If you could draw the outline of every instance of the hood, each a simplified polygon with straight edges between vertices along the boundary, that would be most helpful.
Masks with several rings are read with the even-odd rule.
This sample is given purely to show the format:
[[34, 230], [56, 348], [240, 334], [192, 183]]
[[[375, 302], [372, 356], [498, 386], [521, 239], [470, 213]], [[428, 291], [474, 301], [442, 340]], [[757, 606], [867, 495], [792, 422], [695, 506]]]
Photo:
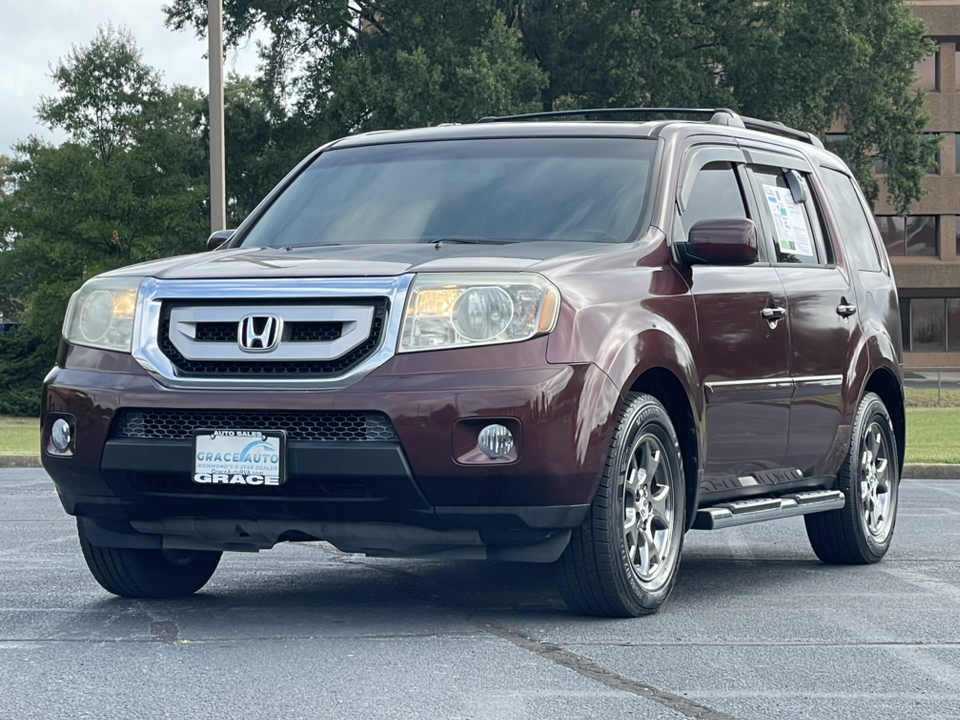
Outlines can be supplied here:
[[165, 279], [237, 279], [394, 276], [414, 272], [459, 272], [474, 271], [517, 272], [529, 269], [544, 261], [564, 256], [590, 256], [622, 248], [617, 244], [583, 242], [538, 241], [495, 245], [443, 243], [438, 250], [435, 244], [389, 244], [309, 247], [289, 249], [263, 248], [236, 249], [181, 256], [143, 263], [112, 271], [107, 275], [142, 275]]

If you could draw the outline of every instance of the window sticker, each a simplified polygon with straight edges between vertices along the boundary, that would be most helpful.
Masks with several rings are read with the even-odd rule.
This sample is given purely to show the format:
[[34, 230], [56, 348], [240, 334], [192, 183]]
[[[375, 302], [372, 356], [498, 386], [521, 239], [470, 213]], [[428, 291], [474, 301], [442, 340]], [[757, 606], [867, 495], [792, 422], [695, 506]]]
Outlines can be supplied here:
[[808, 230], [802, 205], [794, 201], [790, 189], [763, 184], [762, 186], [773, 217], [778, 248], [783, 253], [805, 256], [815, 256], [812, 240]]

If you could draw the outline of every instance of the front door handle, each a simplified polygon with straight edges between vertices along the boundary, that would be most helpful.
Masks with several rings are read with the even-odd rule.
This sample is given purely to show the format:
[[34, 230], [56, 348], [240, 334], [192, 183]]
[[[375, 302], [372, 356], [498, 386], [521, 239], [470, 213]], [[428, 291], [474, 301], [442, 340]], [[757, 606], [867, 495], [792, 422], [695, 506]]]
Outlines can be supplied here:
[[836, 309], [837, 314], [844, 318], [846, 318], [856, 313], [857, 310], [856, 306], [847, 302], [846, 298], [842, 298], [840, 303]]
[[771, 307], [764, 307], [761, 311], [761, 316], [769, 322], [774, 323], [786, 317], [786, 311], [785, 307], [773, 306]]

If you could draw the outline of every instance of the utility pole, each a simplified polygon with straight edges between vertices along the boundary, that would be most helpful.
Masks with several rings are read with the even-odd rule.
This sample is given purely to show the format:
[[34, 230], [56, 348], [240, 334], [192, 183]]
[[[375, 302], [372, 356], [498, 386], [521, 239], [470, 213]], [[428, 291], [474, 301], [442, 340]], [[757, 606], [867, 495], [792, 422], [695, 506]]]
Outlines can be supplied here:
[[210, 190], [211, 232], [225, 229], [226, 223], [224, 110], [223, 78], [222, 0], [208, 0], [209, 68], [209, 104]]

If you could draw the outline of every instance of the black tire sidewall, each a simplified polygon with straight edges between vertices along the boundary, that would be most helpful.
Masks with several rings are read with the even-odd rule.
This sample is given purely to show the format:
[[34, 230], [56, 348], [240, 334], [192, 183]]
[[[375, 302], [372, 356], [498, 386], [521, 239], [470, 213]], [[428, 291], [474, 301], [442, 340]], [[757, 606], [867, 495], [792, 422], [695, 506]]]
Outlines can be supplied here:
[[[869, 561], [876, 562], [884, 556], [890, 546], [895, 529], [899, 495], [899, 457], [890, 415], [880, 397], [869, 392], [862, 400], [855, 420], [849, 453], [841, 472], [842, 490], [846, 497], [850, 515], [849, 520], [853, 526], [854, 532], [863, 557]], [[888, 452], [888, 459], [893, 477], [891, 481], [891, 490], [892, 496], [889, 511], [892, 515], [890, 530], [882, 544], [867, 529], [864, 509], [859, 487], [860, 474], [859, 461], [863, 448], [864, 436], [867, 428], [876, 421], [881, 426]]]
[[90, 542], [86, 534], [82, 518], [77, 518], [78, 535], [84, 558], [92, 575], [103, 588], [118, 596], [134, 598], [164, 598], [190, 595], [204, 586], [216, 570], [222, 555], [221, 551], [198, 551], [184, 555], [182, 562], [173, 561], [160, 549], [119, 548], [98, 546]]
[[[615, 549], [617, 560], [616, 578], [619, 594], [626, 606], [635, 606], [637, 614], [649, 613], [658, 608], [668, 597], [675, 583], [682, 549], [686, 499], [682, 460], [676, 435], [668, 414], [662, 405], [651, 396], [637, 395], [628, 399], [615, 431], [606, 470], [602, 481], [608, 488], [610, 501], [593, 510], [603, 513], [604, 527], [608, 529], [608, 541]], [[626, 455], [636, 437], [647, 432], [656, 436], [665, 451], [660, 465], [666, 464], [672, 476], [674, 500], [674, 521], [672, 545], [668, 561], [673, 565], [663, 578], [653, 587], [641, 581], [633, 570], [622, 529], [623, 517], [623, 498], [620, 481], [627, 460]]]

